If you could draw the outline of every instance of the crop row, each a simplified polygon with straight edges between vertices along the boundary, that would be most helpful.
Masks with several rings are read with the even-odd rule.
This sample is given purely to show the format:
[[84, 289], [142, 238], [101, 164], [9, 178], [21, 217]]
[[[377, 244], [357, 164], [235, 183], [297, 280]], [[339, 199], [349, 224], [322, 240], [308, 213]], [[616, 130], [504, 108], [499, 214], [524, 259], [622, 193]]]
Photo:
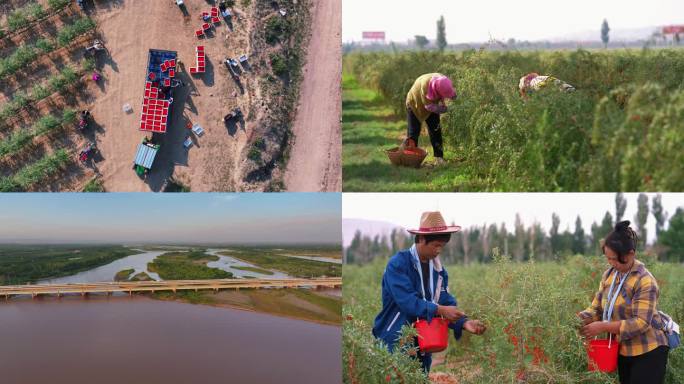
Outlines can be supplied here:
[[6, 177], [0, 179], [0, 192], [15, 192], [26, 191], [38, 183], [51, 178], [63, 170], [70, 161], [70, 156], [66, 149], [60, 149], [51, 155], [47, 155], [38, 161], [23, 168], [12, 176]]
[[60, 11], [69, 5], [72, 0], [48, 0], [48, 5], [49, 9], [46, 10], [42, 5], [36, 2], [32, 2], [21, 8], [15, 10], [8, 14], [7, 19], [7, 26], [4, 28], [0, 28], [0, 38], [3, 38], [28, 27], [32, 24], [44, 18], [52, 15]]
[[[684, 159], [684, 140], [680, 139], [684, 126], [681, 112], [684, 107], [684, 51], [675, 49], [652, 51], [622, 51], [592, 52], [581, 50], [570, 52], [467, 52], [455, 53], [414, 52], [394, 54], [351, 54], [345, 57], [344, 70], [363, 85], [379, 92], [398, 118], [405, 119], [405, 96], [416, 78], [425, 73], [439, 72], [451, 77], [456, 87], [458, 96], [441, 120], [447, 158], [463, 158], [458, 168], [475, 180], [482, 180], [486, 188], [491, 190], [556, 191], [678, 190], [684, 189], [684, 171], [663, 167], [662, 164], [681, 164]], [[524, 99], [517, 93], [519, 78], [530, 72], [553, 75], [575, 86], [577, 91], [568, 95], [549, 88]]]
[[84, 73], [94, 68], [94, 60], [89, 59], [84, 61], [81, 68], [64, 67], [61, 72], [52, 76], [43, 84], [39, 84], [34, 86], [29, 94], [21, 92], [17, 92], [10, 101], [0, 108], [0, 123], [6, 122], [19, 113], [20, 111], [31, 103], [36, 103], [46, 98], [55, 93], [63, 94], [71, 86], [78, 82]]
[[54, 39], [47, 38], [38, 40], [33, 44], [29, 44], [23, 45], [18, 48], [8, 57], [0, 60], [0, 80], [8, 77], [14, 74], [18, 71], [32, 64], [39, 56], [50, 53], [58, 48], [66, 47], [79, 36], [95, 29], [96, 24], [91, 18], [83, 17], [70, 24], [65, 26], [58, 31]]
[[72, 110], [65, 110], [60, 118], [52, 115], [46, 115], [39, 119], [31, 128], [19, 130], [0, 143], [0, 158], [10, 154], [16, 153], [27, 145], [35, 138], [50, 133], [56, 129], [72, 123], [76, 120], [76, 113]]

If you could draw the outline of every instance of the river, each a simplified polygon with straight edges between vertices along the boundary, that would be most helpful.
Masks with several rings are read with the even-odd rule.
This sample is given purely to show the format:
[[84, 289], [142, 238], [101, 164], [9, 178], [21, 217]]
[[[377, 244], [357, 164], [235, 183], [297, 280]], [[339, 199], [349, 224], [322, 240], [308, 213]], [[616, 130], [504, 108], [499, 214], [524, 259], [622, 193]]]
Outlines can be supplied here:
[[[162, 280], [157, 273], [151, 272], [147, 269], [147, 264], [152, 261], [158, 256], [168, 252], [181, 252], [184, 250], [172, 249], [165, 251], [148, 251], [132, 248], [132, 250], [137, 251], [141, 253], [122, 258], [105, 265], [72, 275], [58, 278], [40, 280], [38, 284], [59, 284], [82, 283], [107, 282], [114, 281], [114, 277], [117, 272], [124, 270], [131, 269], [136, 270], [130, 275], [132, 276], [141, 272], [145, 272], [155, 280]], [[224, 249], [210, 249], [205, 252], [211, 255], [219, 256], [219, 260], [207, 263], [207, 267], [221, 269], [233, 273], [235, 278], [253, 277], [256, 278], [290, 278], [288, 274], [278, 271], [273, 271], [272, 275], [265, 274], [233, 268], [231, 267], [255, 267], [261, 269], [265, 269], [228, 256], [219, 255], [218, 252], [225, 252], [230, 250]]]
[[253, 383], [341, 383], [341, 328], [238, 310], [155, 300], [143, 297], [118, 297], [92, 296], [86, 299], [71, 296], [62, 298], [16, 299], [0, 303], [0, 382], [8, 384], [21, 383]]

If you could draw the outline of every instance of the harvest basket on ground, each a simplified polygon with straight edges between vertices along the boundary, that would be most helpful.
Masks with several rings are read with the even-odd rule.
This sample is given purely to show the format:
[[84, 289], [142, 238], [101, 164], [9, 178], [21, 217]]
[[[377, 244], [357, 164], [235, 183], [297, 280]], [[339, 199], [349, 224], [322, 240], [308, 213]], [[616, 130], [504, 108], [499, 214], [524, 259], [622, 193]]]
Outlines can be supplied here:
[[408, 149], [403, 149], [400, 147], [395, 147], [385, 151], [390, 161], [393, 165], [400, 166], [410, 167], [415, 168], [419, 168], [427, 155], [427, 151], [421, 148], [416, 147]]

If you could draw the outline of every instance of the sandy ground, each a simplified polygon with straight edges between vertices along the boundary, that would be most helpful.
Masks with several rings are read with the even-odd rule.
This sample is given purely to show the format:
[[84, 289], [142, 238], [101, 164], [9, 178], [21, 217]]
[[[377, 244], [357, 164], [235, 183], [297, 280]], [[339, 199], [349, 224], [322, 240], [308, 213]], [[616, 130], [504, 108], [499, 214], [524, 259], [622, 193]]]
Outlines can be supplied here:
[[312, 33], [307, 56], [307, 62], [304, 68], [304, 79], [301, 86], [300, 103], [293, 129], [294, 135], [294, 144], [285, 175], [285, 186], [288, 191], [341, 191], [341, 74], [342, 70], [341, 57], [341, 0], [313, 0], [314, 5]]
[[[197, 0], [186, 1], [189, 17], [185, 17], [174, 2], [158, 0], [97, 0], [91, 14], [96, 20], [108, 51], [103, 70], [105, 81], [92, 109], [93, 116], [99, 126], [98, 145], [103, 159], [100, 169], [106, 191], [159, 191], [163, 186], [164, 181], [172, 175], [194, 191], [227, 191], [236, 189], [238, 172], [234, 168], [235, 158], [245, 144], [251, 128], [249, 123], [228, 127], [224, 125], [222, 118], [231, 109], [239, 105], [247, 116], [256, 78], [249, 72], [243, 76], [244, 94], [229, 76], [223, 62], [224, 58], [250, 53], [248, 17], [234, 18], [232, 32], [224, 21], [217, 25], [210, 38], [198, 40], [193, 33], [201, 24], [199, 14], [210, 9], [208, 2]], [[144, 87], [148, 52], [151, 48], [177, 51], [185, 70], [176, 76], [188, 85], [175, 93], [170, 125], [166, 134], [161, 135], [161, 149], [146, 180], [140, 179], [132, 169], [136, 148], [146, 134], [138, 130]], [[196, 45], [204, 45], [208, 62], [206, 74], [200, 76], [189, 76], [189, 67], [195, 64], [195, 49]], [[197, 137], [185, 128], [188, 122], [199, 123], [205, 130], [203, 137]], [[182, 142], [190, 136], [195, 144], [188, 150], [183, 149]], [[128, 102], [134, 111], [128, 114], [123, 112], [123, 106]], [[240, 15], [246, 15], [238, 8]]]

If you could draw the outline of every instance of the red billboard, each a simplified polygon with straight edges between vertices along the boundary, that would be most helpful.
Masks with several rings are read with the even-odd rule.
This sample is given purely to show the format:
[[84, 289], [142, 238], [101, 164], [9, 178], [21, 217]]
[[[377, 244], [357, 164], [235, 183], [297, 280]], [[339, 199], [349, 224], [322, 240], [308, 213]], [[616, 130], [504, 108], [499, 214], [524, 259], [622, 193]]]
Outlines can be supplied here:
[[684, 33], [684, 25], [674, 25], [670, 26], [667, 26], [663, 27], [662, 33], [665, 34], [671, 34]]
[[369, 32], [364, 32], [362, 33], [363, 39], [372, 40], [385, 40], [385, 32], [379, 31], [367, 31]]

